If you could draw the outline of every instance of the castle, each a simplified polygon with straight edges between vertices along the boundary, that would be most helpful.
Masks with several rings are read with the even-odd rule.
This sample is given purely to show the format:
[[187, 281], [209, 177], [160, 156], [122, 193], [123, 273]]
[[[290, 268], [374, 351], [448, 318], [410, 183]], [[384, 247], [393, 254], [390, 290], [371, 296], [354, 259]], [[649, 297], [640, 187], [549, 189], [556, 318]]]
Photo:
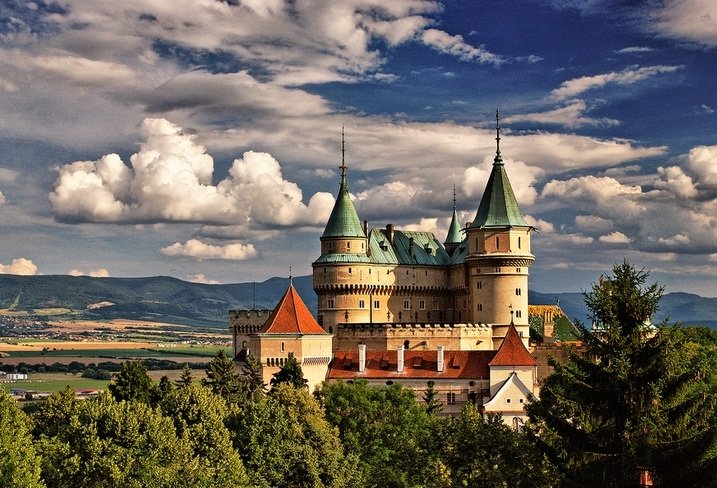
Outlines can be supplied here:
[[[443, 399], [446, 413], [456, 413], [462, 404], [469, 401], [482, 405], [484, 410], [502, 413], [506, 422], [517, 422], [523, 418], [522, 404], [537, 391], [537, 363], [529, 353], [528, 290], [529, 269], [534, 260], [530, 240], [534, 228], [525, 221], [514, 194], [501, 156], [499, 116], [496, 112], [496, 152], [488, 182], [473, 221], [461, 228], [455, 206], [447, 235], [443, 243], [431, 232], [401, 231], [392, 225], [370, 230], [366, 221], [361, 221], [350, 198], [343, 140], [339, 193], [321, 238], [321, 254], [313, 263], [313, 285], [318, 297], [317, 320], [299, 308], [305, 307], [291, 285], [274, 312], [263, 321], [261, 312], [232, 311], [230, 318], [236, 356], [243, 352], [256, 355], [264, 366], [266, 379], [279, 369], [288, 354], [293, 353], [316, 385], [322, 380], [348, 380], [363, 377], [373, 384], [391, 384], [396, 380], [420, 393], [432, 387]], [[330, 352], [307, 344], [331, 344]], [[284, 317], [282, 325], [275, 325], [279, 317]]]

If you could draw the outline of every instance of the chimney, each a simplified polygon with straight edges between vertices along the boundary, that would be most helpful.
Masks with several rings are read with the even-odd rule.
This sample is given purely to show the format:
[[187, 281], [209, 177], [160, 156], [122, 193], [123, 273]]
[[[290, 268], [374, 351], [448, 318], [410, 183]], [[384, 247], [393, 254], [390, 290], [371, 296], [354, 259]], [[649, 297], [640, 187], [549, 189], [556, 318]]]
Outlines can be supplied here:
[[393, 244], [394, 230], [394, 225], [389, 223], [386, 227], [386, 236], [389, 243]]
[[412, 257], [414, 257], [414, 241], [413, 237], [409, 237], [409, 255]]
[[397, 348], [397, 372], [402, 373], [404, 368], [404, 350], [403, 345], [402, 345]]
[[358, 368], [359, 373], [363, 373], [365, 371], [366, 357], [366, 345], [364, 344], [359, 344], [358, 349], [359, 347], [359, 351]]
[[437, 371], [439, 372], [443, 372], [444, 370], [444, 346], [440, 345], [438, 346], [437, 347]]
[[368, 222], [366, 218], [363, 222], [363, 231], [365, 236], [368, 236]]

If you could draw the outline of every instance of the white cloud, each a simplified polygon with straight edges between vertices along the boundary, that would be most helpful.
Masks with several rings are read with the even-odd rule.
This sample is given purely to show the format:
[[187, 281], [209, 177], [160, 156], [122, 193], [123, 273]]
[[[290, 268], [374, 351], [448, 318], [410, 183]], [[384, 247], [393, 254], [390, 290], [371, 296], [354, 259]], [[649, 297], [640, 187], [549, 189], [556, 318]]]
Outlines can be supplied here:
[[[519, 204], [527, 206], [531, 205], [535, 202], [537, 195], [537, 191], [534, 186], [538, 178], [543, 175], [543, 170], [536, 166], [532, 166], [521, 161], [510, 159], [503, 159], [505, 170], [509, 177], [512, 189]], [[480, 197], [485, 189], [492, 167], [493, 157], [487, 155], [480, 166], [471, 166], [465, 170], [462, 180], [463, 193], [468, 197]]]
[[77, 269], [73, 269], [68, 272], [68, 275], [73, 276], [85, 276], [105, 278], [110, 276], [109, 271], [105, 268], [99, 268], [99, 269], [88, 271], [90, 272], [85, 272]]
[[204, 273], [197, 273], [195, 274], [187, 277], [187, 280], [191, 282], [206, 284], [219, 284], [221, 283], [217, 280], [211, 279], [207, 277]]
[[421, 38], [422, 42], [440, 52], [455, 56], [464, 61], [475, 61], [483, 63], [500, 64], [506, 61], [500, 57], [487, 51], [480, 47], [476, 48], [466, 43], [461, 35], [451, 35], [443, 31], [436, 29], [428, 29], [422, 32]]
[[191, 239], [183, 244], [178, 242], [161, 249], [161, 252], [166, 255], [176, 257], [189, 257], [200, 261], [207, 259], [230, 260], [245, 260], [257, 257], [258, 253], [252, 243], [248, 244], [236, 243], [224, 245], [214, 245], [205, 243], [197, 239]]
[[712, 114], [716, 111], [713, 108], [705, 104], [701, 104], [701, 107], [704, 112], [708, 114]]
[[294, 225], [317, 225], [326, 221], [333, 204], [333, 197], [326, 193], [316, 193], [306, 206], [302, 201], [302, 191], [296, 184], [283, 179], [279, 163], [270, 154], [247, 151], [241, 159], [235, 160], [227, 177], [216, 185], [212, 184], [214, 162], [203, 146], [196, 143], [193, 136], [184, 133], [181, 128], [163, 119], [145, 119], [142, 125], [144, 140], [139, 151], [130, 157], [132, 169], [128, 168], [116, 154], [107, 155], [95, 162], [77, 162], [59, 167], [59, 176], [49, 198], [56, 216], [64, 220], [92, 222], [195, 222], [289, 226]]
[[667, 37], [683, 39], [710, 46], [717, 46], [717, 4], [712, 0], [667, 0], [660, 3], [660, 7], [651, 13], [651, 27]]
[[674, 72], [682, 68], [682, 66], [656, 65], [658, 66], [635, 67], [631, 67], [619, 72], [611, 72], [597, 75], [580, 77], [563, 82], [560, 87], [551, 91], [550, 98], [554, 100], [564, 100], [572, 98], [586, 91], [593, 89], [600, 88], [609, 84], [623, 85], [630, 85], [657, 75]]
[[687, 158], [688, 162], [688, 168], [694, 173], [696, 180], [702, 183], [713, 186], [717, 186], [717, 145], [711, 146], [699, 146], [691, 149], [688, 154]]
[[2, 205], [6, 203], [6, 198], [2, 192], [0, 190], [0, 205]]
[[16, 258], [9, 265], [0, 264], [0, 274], [25, 275], [37, 275], [38, 268], [31, 260], [24, 258]]
[[659, 167], [657, 170], [660, 177], [655, 183], [656, 188], [664, 189], [669, 191], [677, 197], [685, 199], [694, 198], [697, 194], [697, 190], [691, 177], [683, 172], [682, 168], [676, 167]]
[[631, 54], [640, 53], [653, 52], [654, 50], [653, 48], [645, 46], [632, 46], [626, 47], [615, 51], [616, 53], [621, 54]]
[[629, 244], [632, 240], [627, 236], [621, 232], [616, 231], [609, 234], [600, 236], [599, 239], [600, 242], [610, 244]]
[[575, 215], [575, 225], [577, 229], [588, 232], [604, 232], [610, 230], [614, 227], [614, 223], [608, 219], [593, 215]]
[[544, 186], [541, 197], [546, 198], [553, 198], [566, 203], [576, 209], [588, 211], [592, 209], [600, 210], [604, 215], [612, 216], [616, 218], [633, 217], [641, 214], [645, 209], [644, 205], [634, 198], [642, 193], [640, 186], [630, 186], [624, 185], [614, 178], [606, 177], [585, 176], [562, 181], [558, 180], [551, 180]]
[[527, 223], [531, 226], [535, 228], [542, 234], [551, 234], [555, 232], [555, 227], [553, 223], [546, 221], [542, 219], [537, 219], [530, 215], [525, 215], [524, 217]]
[[690, 240], [689, 236], [682, 234], [678, 234], [665, 238], [659, 238], [657, 242], [670, 246], [684, 246], [690, 244]]
[[503, 118], [506, 123], [527, 121], [545, 124], [552, 124], [561, 125], [570, 128], [575, 128], [585, 126], [615, 126], [620, 124], [618, 120], [606, 118], [597, 118], [585, 117], [585, 113], [589, 112], [585, 100], [574, 99], [569, 101], [566, 105], [547, 111], [513, 115]]

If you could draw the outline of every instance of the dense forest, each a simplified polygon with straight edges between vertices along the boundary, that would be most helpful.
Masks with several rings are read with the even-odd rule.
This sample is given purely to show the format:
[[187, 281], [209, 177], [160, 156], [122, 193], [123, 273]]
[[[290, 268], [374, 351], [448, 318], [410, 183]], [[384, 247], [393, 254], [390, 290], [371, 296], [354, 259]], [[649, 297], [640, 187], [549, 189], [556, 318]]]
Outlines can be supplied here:
[[641, 479], [651, 478], [655, 486], [717, 486], [717, 405], [715, 401], [717, 336], [708, 329], [649, 323], [664, 289], [647, 283], [648, 274], [625, 263], [614, 267], [612, 276], [602, 277], [584, 297], [598, 324], [593, 331], [581, 326], [583, 348], [571, 350], [566, 364], [554, 363], [555, 371], [544, 383], [540, 397], [528, 403], [529, 421], [519, 431], [507, 427], [499, 417], [481, 414], [480, 408], [469, 403], [458, 417], [442, 416], [440, 403], [429, 393], [418, 403], [412, 391], [399, 385], [370, 387], [362, 380], [327, 384], [312, 394], [307, 390], [300, 365], [292, 357], [268, 385], [262, 383], [261, 366], [250, 356], [240, 371], [221, 351], [207, 366], [205, 380], [196, 382], [186, 367], [178, 381], [152, 381], [142, 363], [126, 362], [114, 377], [107, 392], [94, 399], [79, 401], [69, 389], [51, 396], [46, 402], [23, 412], [8, 394], [0, 391], [0, 486], [47, 487], [442, 487], [638, 487]]

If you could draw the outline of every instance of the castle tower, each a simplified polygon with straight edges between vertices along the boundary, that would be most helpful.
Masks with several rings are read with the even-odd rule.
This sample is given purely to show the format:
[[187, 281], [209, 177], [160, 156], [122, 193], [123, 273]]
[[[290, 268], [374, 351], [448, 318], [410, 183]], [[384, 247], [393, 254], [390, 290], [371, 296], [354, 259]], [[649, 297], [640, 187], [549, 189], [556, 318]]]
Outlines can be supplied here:
[[454, 185], [453, 196], [453, 211], [452, 218], [444, 245], [446, 252], [451, 256], [461, 243], [463, 239], [461, 232], [461, 227], [459, 223], [456, 208], [456, 196], [455, 187]]
[[[333, 328], [339, 323], [348, 321], [347, 314], [357, 308], [357, 304], [361, 304], [360, 300], [351, 300], [345, 289], [353, 284], [361, 273], [357, 266], [368, 264], [368, 239], [351, 199], [348, 189], [346, 172], [344, 135], [342, 127], [342, 154], [340, 187], [335, 204], [321, 238], [321, 256], [313, 263], [314, 273], [314, 286], [318, 296], [318, 322], [326, 330], [333, 334]], [[328, 285], [319, 288], [319, 283]], [[368, 315], [364, 320], [368, 322]]]
[[493, 325], [493, 348], [498, 348], [506, 335], [510, 323], [514, 321], [516, 330], [527, 347], [529, 336], [528, 307], [528, 282], [529, 268], [534, 260], [530, 246], [530, 232], [535, 229], [527, 224], [518, 205], [505, 169], [499, 147], [500, 139], [499, 114], [496, 110], [496, 154], [489, 179], [474, 220], [465, 231], [468, 242], [468, 254], [466, 258], [466, 269], [468, 273], [473, 321]]

